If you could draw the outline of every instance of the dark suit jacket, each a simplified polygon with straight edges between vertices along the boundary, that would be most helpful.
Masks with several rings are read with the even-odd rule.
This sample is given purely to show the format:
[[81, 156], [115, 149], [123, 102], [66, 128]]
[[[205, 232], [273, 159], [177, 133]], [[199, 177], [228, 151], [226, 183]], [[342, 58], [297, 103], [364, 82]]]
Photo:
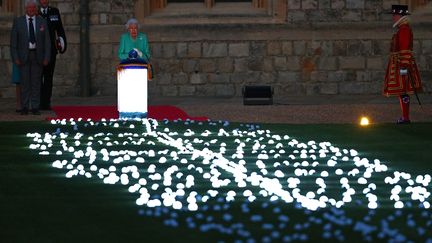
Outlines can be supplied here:
[[[51, 40], [51, 48], [53, 53], [51, 54], [57, 54], [58, 52], [63, 53], [66, 51], [67, 47], [67, 42], [66, 37], [61, 18], [59, 10], [57, 8], [48, 6], [47, 14], [42, 14], [41, 9], [39, 9], [39, 15], [45, 19], [46, 20], [49, 27], [49, 32]], [[57, 37], [62, 37], [64, 41], [64, 49], [62, 50], [58, 50], [56, 45]]]
[[[26, 15], [19, 17], [15, 18], [12, 29], [11, 33], [10, 44], [10, 50], [12, 59], [15, 63], [18, 59], [23, 64], [27, 62], [29, 51], [29, 36]], [[42, 65], [44, 60], [50, 61], [51, 49], [50, 39], [48, 31], [48, 26], [45, 20], [41, 17], [35, 15], [36, 21], [35, 35], [36, 39], [36, 54], [38, 62]]]

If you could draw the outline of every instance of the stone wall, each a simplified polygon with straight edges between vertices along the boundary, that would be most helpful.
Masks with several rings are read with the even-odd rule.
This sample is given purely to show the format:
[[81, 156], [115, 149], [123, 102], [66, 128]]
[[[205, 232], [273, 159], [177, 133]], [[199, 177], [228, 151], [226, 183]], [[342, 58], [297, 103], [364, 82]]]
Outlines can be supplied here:
[[[257, 27], [247, 30], [231, 28], [227, 29], [220, 28], [216, 32], [202, 30], [184, 31], [186, 36], [193, 36], [200, 32], [201, 38], [190, 37], [186, 40], [173, 39], [169, 42], [158, 40], [152, 43], [153, 60], [157, 60], [155, 68], [155, 88], [159, 94], [166, 96], [187, 96], [191, 95], [206, 96], [240, 96], [242, 87], [246, 84], [269, 84], [275, 87], [275, 96], [298, 95], [381, 94], [391, 34], [390, 28], [353, 30], [343, 28], [304, 30], [288, 30], [283, 26], [275, 26], [271, 28]], [[418, 29], [414, 46], [417, 59], [425, 84], [426, 90], [430, 91], [432, 87], [428, 81], [432, 79], [432, 43], [430, 30]], [[231, 37], [228, 32], [237, 32], [239, 36]], [[265, 32], [264, 36], [257, 37], [255, 32]]]
[[[142, 29], [149, 37], [155, 76], [149, 84], [150, 95], [176, 96], [241, 96], [241, 89], [246, 84], [269, 84], [274, 87], [276, 98], [291, 95], [328, 95], [379, 94], [381, 90], [392, 31], [389, 16], [382, 13], [397, 1], [378, 0], [287, 0], [288, 13], [286, 24], [234, 24], [212, 25], [156, 26], [144, 25]], [[120, 34], [125, 31], [124, 26], [125, 21], [134, 15], [134, 1], [110, 0], [112, 1], [90, 1], [91, 23], [91, 79], [92, 95], [116, 95], [116, 66], [118, 62], [116, 53]], [[55, 77], [54, 95], [59, 96], [79, 95], [79, 0], [51, 0], [52, 4], [60, 8], [66, 28], [68, 40], [68, 51], [63, 55], [58, 56]], [[414, 50], [420, 68], [426, 91], [432, 92], [432, 22], [418, 21], [413, 14], [413, 28], [415, 37]], [[14, 97], [14, 88], [10, 83], [10, 74], [9, 33], [12, 19], [0, 23], [0, 93], [0, 97]]]
[[288, 0], [288, 5], [289, 13], [288, 20], [290, 23], [303, 22], [306, 20], [308, 22], [362, 22], [381, 21], [389, 18], [389, 16], [385, 15], [385, 11], [391, 8], [391, 4], [397, 3], [399, 1], [379, 0]]

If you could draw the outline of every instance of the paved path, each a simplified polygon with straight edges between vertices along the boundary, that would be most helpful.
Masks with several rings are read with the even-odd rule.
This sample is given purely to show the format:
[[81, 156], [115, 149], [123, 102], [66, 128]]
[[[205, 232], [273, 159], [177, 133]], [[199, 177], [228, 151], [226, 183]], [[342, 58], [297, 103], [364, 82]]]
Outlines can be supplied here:
[[[191, 116], [206, 116], [213, 120], [226, 120], [234, 122], [286, 123], [298, 124], [299, 123], [307, 124], [314, 123], [358, 123], [361, 116], [365, 115], [369, 117], [373, 123], [394, 123], [400, 115], [400, 110], [397, 97], [388, 98], [377, 95], [371, 96], [358, 95], [360, 96], [316, 96], [288, 97], [282, 100], [275, 100], [275, 105], [263, 106], [244, 106], [241, 97], [235, 98], [214, 98], [178, 97], [150, 98], [149, 105], [174, 105], [184, 110]], [[53, 117], [56, 115], [51, 111], [43, 111], [41, 116], [29, 115], [23, 116], [15, 112], [14, 107], [14, 100], [4, 98], [0, 100], [0, 121], [13, 121], [44, 120], [48, 117]], [[71, 97], [55, 98], [52, 105], [116, 105], [116, 97], [111, 96], [107, 97], [93, 96], [95, 97]], [[421, 108], [412, 96], [411, 115], [412, 122], [432, 122], [432, 94], [420, 94], [423, 104]]]

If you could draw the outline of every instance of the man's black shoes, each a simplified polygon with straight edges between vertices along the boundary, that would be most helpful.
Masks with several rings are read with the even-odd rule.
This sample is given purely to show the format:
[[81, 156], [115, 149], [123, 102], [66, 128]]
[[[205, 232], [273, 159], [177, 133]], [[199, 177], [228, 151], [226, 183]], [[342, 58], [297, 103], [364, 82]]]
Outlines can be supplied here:
[[20, 114], [23, 115], [28, 115], [28, 109], [24, 109], [26, 108], [22, 109], [21, 108]]
[[397, 124], [410, 124], [411, 123], [410, 120], [402, 118], [399, 118], [396, 123]]
[[50, 111], [51, 110], [51, 106], [49, 105], [43, 105], [45, 106], [41, 106], [40, 109], [41, 110], [45, 110]]
[[33, 115], [41, 115], [40, 111], [36, 109], [32, 109], [32, 111], [31, 111]]

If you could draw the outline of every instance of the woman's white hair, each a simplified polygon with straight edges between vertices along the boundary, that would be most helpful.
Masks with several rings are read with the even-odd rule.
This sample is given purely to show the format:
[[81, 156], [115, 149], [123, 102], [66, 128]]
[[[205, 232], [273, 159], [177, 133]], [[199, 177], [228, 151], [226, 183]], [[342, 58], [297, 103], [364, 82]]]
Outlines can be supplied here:
[[140, 25], [137, 19], [133, 18], [130, 18], [125, 25], [126, 29], [128, 29], [131, 24], [136, 24], [139, 29], [140, 27]]
[[27, 6], [31, 4], [36, 4], [34, 5], [38, 6], [38, 0], [26, 0], [24, 4], [24, 6]]

